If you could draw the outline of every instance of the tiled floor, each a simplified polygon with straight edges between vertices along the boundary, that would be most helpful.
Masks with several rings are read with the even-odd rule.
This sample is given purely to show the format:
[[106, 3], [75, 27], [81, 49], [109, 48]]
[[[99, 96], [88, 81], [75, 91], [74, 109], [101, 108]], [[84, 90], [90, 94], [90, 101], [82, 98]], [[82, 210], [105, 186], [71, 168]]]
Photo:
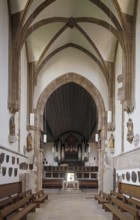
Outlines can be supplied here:
[[49, 194], [49, 198], [45, 203], [41, 204], [41, 207], [36, 209], [36, 211], [37, 212], [28, 214], [28, 220], [86, 220], [112, 220], [112, 216], [110, 212], [105, 212], [99, 204], [94, 199], [94, 197], [95, 191], [91, 190], [83, 191], [75, 191], [71, 190], [67, 191], [60, 191], [52, 190], [46, 192]]

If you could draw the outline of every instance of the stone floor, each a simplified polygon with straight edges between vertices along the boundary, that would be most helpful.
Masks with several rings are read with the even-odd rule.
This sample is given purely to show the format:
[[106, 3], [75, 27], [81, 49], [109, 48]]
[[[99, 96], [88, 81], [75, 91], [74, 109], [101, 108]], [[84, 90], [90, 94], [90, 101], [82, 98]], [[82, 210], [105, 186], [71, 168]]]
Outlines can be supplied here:
[[49, 196], [49, 198], [45, 203], [41, 204], [41, 207], [36, 209], [36, 211], [37, 212], [28, 214], [28, 216], [27, 220], [112, 220], [112, 216], [111, 213], [107, 212], [104, 211], [94, 198], [94, 194], [97, 193], [93, 190], [79, 191], [69, 190], [65, 191], [59, 190], [61, 191], [55, 190], [47, 190], [47, 192]]

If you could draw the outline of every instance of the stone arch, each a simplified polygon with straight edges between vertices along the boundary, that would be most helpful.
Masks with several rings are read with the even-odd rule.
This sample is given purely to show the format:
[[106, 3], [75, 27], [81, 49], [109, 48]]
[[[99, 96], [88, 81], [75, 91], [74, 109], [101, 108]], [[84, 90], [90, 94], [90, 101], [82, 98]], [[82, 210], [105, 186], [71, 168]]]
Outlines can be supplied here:
[[[40, 96], [39, 100], [37, 104], [36, 114], [42, 116], [43, 116], [44, 107], [47, 100], [51, 94], [61, 86], [67, 83], [72, 82], [73, 82], [80, 85], [91, 95], [95, 102], [97, 107], [99, 119], [98, 124], [98, 129], [100, 129], [103, 124], [103, 119], [105, 116], [105, 109], [104, 105], [103, 100], [100, 93], [97, 89], [89, 80], [82, 76], [78, 74], [74, 73], [67, 73], [57, 78], [46, 87]], [[41, 131], [42, 129], [42, 125], [43, 121], [41, 119], [38, 124], [38, 125]]]
[[[37, 185], [37, 189], [41, 189], [41, 173], [42, 167], [40, 167], [42, 163], [41, 164], [41, 159], [39, 155], [42, 153], [40, 147], [39, 149], [40, 143], [40, 131], [43, 130], [43, 117], [44, 107], [50, 95], [57, 89], [61, 86], [67, 83], [73, 82], [80, 85], [81, 86], [91, 95], [95, 102], [97, 107], [98, 117], [98, 127], [97, 129], [102, 131], [101, 147], [100, 152], [99, 154], [101, 159], [99, 163], [100, 163], [100, 169], [103, 169], [102, 158], [103, 158], [102, 151], [103, 153], [102, 147], [103, 149], [105, 145], [106, 133], [106, 113], [105, 108], [102, 97], [100, 93], [97, 89], [89, 80], [82, 76], [76, 73], [67, 73], [52, 81], [44, 90], [40, 96], [39, 101], [38, 99], [37, 107], [35, 113], [35, 119], [36, 117], [35, 124], [35, 134], [34, 132], [35, 140], [35, 155], [37, 163], [36, 162], [37, 170], [37, 182], [36, 180]], [[100, 190], [102, 187], [102, 178], [100, 174], [99, 181], [100, 181], [99, 186]]]

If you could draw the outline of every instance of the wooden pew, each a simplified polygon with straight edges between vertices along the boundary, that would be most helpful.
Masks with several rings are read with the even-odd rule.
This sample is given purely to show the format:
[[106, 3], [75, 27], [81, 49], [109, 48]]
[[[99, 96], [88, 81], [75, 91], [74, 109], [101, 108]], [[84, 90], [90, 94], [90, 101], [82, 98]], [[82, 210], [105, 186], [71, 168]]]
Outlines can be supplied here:
[[31, 197], [32, 195], [32, 190], [30, 189], [23, 192], [19, 193], [18, 193], [17, 197], [18, 199], [22, 199], [27, 197]]
[[28, 190], [17, 194], [13, 196], [11, 196], [11, 195], [7, 197], [2, 199], [1, 201], [0, 199], [0, 210], [7, 206], [8, 205], [9, 205], [16, 202], [17, 201], [24, 198], [29, 197], [30, 197], [31, 202], [32, 200], [32, 191], [30, 190]]
[[133, 197], [139, 199], [140, 201], [140, 186], [139, 185], [135, 185], [123, 183], [119, 183], [119, 188], [118, 186], [119, 193], [128, 195], [129, 197]]
[[36, 204], [36, 207], [39, 208], [40, 207], [40, 203], [41, 203], [45, 202], [46, 199], [48, 199], [48, 194], [45, 194], [43, 190], [41, 190], [33, 194], [33, 202], [37, 203]]
[[98, 188], [98, 180], [81, 180], [80, 178], [79, 183], [79, 188], [82, 188], [80, 189], [85, 188]]
[[140, 211], [137, 209], [129, 205], [118, 199], [112, 197], [110, 203], [105, 203], [104, 206], [105, 211], [111, 211], [112, 213], [113, 218], [111, 219], [115, 220], [117, 219], [124, 220], [139, 220], [140, 218]]
[[99, 204], [108, 203], [110, 200], [110, 194], [104, 193], [102, 190], [100, 193], [95, 195], [95, 200], [97, 200]]
[[16, 182], [12, 183], [9, 183], [0, 185], [0, 210], [4, 208], [6, 206], [13, 203], [18, 199], [17, 197], [18, 193], [21, 193], [22, 189], [22, 183], [20, 182]]
[[12, 183], [4, 184], [0, 185], [0, 200], [2, 200], [2, 199], [10, 196], [17, 195], [17, 194], [22, 192], [22, 182], [16, 182]]
[[42, 188], [60, 188], [58, 189], [62, 188], [62, 179], [46, 179], [48, 178], [42, 180]]
[[6, 198], [2, 200], [0, 200], [0, 210], [7, 206], [8, 205], [13, 203], [18, 200], [18, 195], [13, 196], [11, 198], [11, 196]]
[[116, 198], [120, 200], [124, 200], [125, 198], [126, 197], [122, 194], [114, 191], [111, 191], [110, 194], [110, 196], [114, 196]]
[[137, 200], [133, 198], [126, 198], [126, 201], [125, 202], [130, 205], [138, 209], [140, 209], [140, 200]]
[[2, 220], [8, 217], [8, 220], [19, 220], [24, 218], [24, 220], [28, 219], [27, 218], [27, 214], [30, 212], [35, 212], [36, 204], [32, 203], [30, 203], [30, 198], [28, 197], [26, 198], [24, 198], [18, 201], [13, 204], [9, 205], [1, 210], [0, 211], [0, 220]]

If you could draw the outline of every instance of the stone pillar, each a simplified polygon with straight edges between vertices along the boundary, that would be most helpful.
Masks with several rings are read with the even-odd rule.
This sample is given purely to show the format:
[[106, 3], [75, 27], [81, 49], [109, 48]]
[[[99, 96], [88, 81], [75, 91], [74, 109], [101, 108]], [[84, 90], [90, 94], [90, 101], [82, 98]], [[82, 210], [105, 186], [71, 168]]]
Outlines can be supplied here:
[[98, 149], [97, 151], [98, 155], [98, 191], [102, 191], [103, 189], [103, 150], [102, 149]]

